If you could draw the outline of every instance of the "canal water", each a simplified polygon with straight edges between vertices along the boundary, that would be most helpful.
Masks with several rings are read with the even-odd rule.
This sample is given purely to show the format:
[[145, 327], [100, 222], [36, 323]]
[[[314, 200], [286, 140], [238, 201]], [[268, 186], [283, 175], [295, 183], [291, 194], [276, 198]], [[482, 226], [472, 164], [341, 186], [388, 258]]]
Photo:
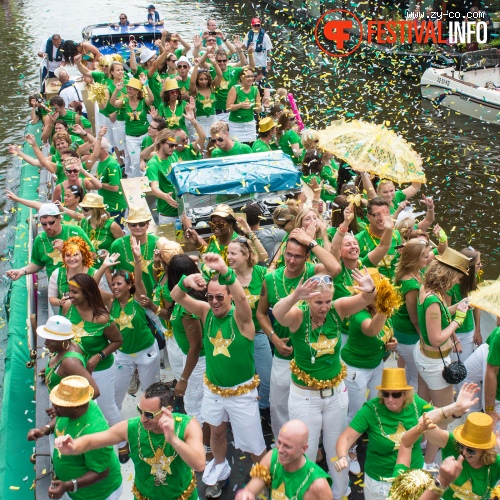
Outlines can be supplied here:
[[[316, 48], [313, 29], [295, 25], [289, 11], [277, 14], [259, 4], [216, 1], [161, 0], [154, 3], [166, 20], [169, 31], [178, 32], [188, 40], [203, 29], [208, 18], [215, 17], [224, 31], [230, 35], [243, 35], [248, 30], [250, 19], [256, 15], [262, 18], [274, 44], [272, 81], [275, 87], [285, 87], [293, 93], [301, 108], [306, 125], [321, 129], [336, 118], [362, 119], [386, 124], [414, 144], [415, 148], [423, 157], [428, 183], [423, 192], [434, 196], [437, 220], [449, 235], [451, 247], [458, 249], [469, 245], [481, 251], [486, 279], [496, 279], [500, 273], [498, 223], [500, 186], [497, 177], [500, 156], [499, 139], [500, 127], [491, 126], [459, 115], [440, 114], [427, 102], [421, 102], [418, 81], [396, 77], [382, 70], [379, 60], [362, 55], [354, 55], [348, 58], [327, 58]], [[67, 1], [5, 0], [0, 5], [0, 56], [2, 89], [0, 95], [0, 252], [0, 360], [5, 351], [4, 304], [8, 282], [4, 276], [12, 254], [14, 233], [12, 207], [4, 195], [5, 188], [16, 191], [21, 181], [19, 163], [7, 153], [8, 144], [21, 144], [24, 126], [29, 116], [27, 96], [37, 89], [39, 59], [37, 55], [40, 44], [54, 33], [60, 33], [64, 39], [80, 40], [82, 27], [99, 22], [117, 22], [120, 12], [125, 12], [131, 22], [145, 20], [147, 2], [113, 2], [106, 0]]]

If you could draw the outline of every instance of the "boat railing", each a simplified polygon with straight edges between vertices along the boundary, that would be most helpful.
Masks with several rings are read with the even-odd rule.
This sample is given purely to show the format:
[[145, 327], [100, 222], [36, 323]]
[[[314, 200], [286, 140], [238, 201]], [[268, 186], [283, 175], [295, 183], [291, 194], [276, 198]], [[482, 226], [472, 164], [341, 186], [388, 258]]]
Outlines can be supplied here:
[[496, 68], [500, 67], [500, 58], [497, 49], [491, 49], [489, 50], [476, 51], [464, 53], [461, 59], [460, 71], [464, 72], [468, 71], [472, 71], [489, 68]]

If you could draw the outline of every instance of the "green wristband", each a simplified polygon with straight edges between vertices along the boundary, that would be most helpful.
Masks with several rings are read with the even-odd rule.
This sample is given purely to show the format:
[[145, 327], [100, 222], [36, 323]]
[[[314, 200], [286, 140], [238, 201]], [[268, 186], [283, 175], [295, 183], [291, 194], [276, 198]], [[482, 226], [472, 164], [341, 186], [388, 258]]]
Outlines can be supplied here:
[[445, 243], [448, 239], [448, 238], [444, 230], [442, 229], [441, 228], [438, 234], [438, 239], [440, 243]]
[[229, 286], [235, 283], [236, 279], [237, 279], [233, 269], [229, 268], [228, 267], [228, 272], [223, 275], [219, 274], [219, 276], [218, 280], [219, 284]]
[[179, 281], [177, 285], [179, 289], [186, 293], [188, 293], [188, 289], [184, 286], [183, 282], [186, 277], [187, 279], [187, 276], [183, 274]]

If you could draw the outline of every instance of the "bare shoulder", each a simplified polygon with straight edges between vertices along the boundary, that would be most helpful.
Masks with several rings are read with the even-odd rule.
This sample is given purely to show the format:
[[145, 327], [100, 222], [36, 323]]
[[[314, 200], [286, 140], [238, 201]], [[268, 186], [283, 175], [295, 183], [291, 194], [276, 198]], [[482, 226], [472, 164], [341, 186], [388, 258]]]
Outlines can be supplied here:
[[319, 478], [314, 481], [310, 486], [304, 495], [303, 500], [332, 500], [333, 496], [331, 488], [328, 482], [325, 478]]

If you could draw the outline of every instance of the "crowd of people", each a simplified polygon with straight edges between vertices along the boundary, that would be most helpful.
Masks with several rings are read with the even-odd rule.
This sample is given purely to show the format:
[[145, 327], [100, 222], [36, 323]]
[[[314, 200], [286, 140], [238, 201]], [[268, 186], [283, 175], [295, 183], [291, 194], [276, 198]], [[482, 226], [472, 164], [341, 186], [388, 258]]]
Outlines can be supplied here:
[[[29, 431], [28, 440], [55, 433], [54, 478], [48, 491], [49, 498], [118, 499], [123, 491], [120, 464], [132, 459], [135, 469], [133, 492], [136, 499], [198, 499], [195, 472], [202, 472], [206, 498], [218, 498], [231, 479], [227, 435], [229, 421], [236, 447], [252, 457], [251, 481], [235, 494], [238, 500], [253, 500], [263, 493], [274, 499], [346, 499], [351, 493], [349, 473], [361, 474], [355, 446], [367, 435], [364, 499], [496, 498], [500, 467], [494, 430], [500, 415], [499, 358], [496, 352], [500, 327], [482, 339], [479, 310], [469, 306], [469, 298], [482, 279], [481, 252], [471, 247], [455, 250], [437, 221], [433, 199], [422, 194], [420, 220], [409, 203], [423, 188], [417, 181], [399, 191], [391, 181], [351, 170], [319, 146], [318, 131], [300, 128], [284, 89], [273, 90], [267, 80], [273, 43], [257, 17], [246, 36], [229, 39], [212, 18], [191, 45], [178, 34], [163, 30], [154, 50], [130, 41], [130, 59], [101, 55], [95, 47], [51, 36], [38, 55], [48, 56], [47, 76], [60, 79], [61, 92], [47, 103], [37, 95], [30, 96], [31, 124], [43, 123], [42, 144], [28, 134], [33, 157], [12, 144], [8, 150], [28, 163], [48, 170], [55, 182], [51, 202], [23, 199], [8, 191], [9, 199], [36, 209], [42, 230], [34, 241], [30, 263], [6, 273], [14, 281], [45, 269], [49, 279], [49, 320], [36, 329], [50, 355], [44, 377], [50, 396], [49, 423]], [[179, 197], [167, 175], [176, 162], [279, 150], [289, 155], [300, 172], [305, 187], [273, 210], [271, 226], [263, 226], [263, 205], [248, 201], [240, 218], [229, 204], [219, 203], [209, 215], [210, 238], [203, 238], [186, 215], [178, 214]], [[65, 68], [75, 65], [96, 97], [96, 122], [93, 128], [74, 95], [62, 95], [74, 85]], [[147, 177], [156, 203], [149, 208], [128, 206], [120, 181], [125, 177]], [[153, 234], [150, 223], [171, 224], [181, 217], [185, 239], [198, 250], [185, 255], [181, 244]], [[143, 390], [135, 419], [123, 420], [121, 409], [127, 392], [137, 392], [137, 378]], [[268, 451], [261, 420], [269, 422], [275, 440]], [[164, 26], [163, 18], [150, 4], [147, 23]], [[168, 359], [175, 381], [162, 381], [160, 369]], [[449, 434], [447, 424], [467, 414], [466, 421]], [[182, 398], [185, 413], [173, 412], [174, 398]], [[469, 373], [447, 372], [465, 363]], [[124, 13], [115, 28], [131, 24]], [[327, 471], [316, 465], [325, 454]]]

